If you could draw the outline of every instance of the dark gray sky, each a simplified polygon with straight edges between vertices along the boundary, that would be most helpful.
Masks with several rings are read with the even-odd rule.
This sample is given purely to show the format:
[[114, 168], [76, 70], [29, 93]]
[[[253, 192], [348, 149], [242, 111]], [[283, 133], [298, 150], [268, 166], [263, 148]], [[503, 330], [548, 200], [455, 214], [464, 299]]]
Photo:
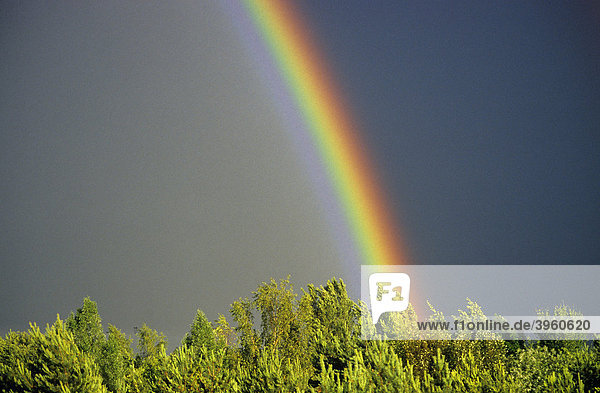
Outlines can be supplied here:
[[[341, 261], [306, 168], [284, 129], [286, 125], [227, 10], [216, 2], [5, 2], [0, 7], [1, 84], [0, 89], [0, 262], [0, 332], [25, 329], [29, 320], [44, 324], [79, 307], [84, 296], [97, 300], [103, 320], [129, 332], [144, 322], [168, 335], [173, 348], [187, 330], [197, 308], [202, 308], [211, 319], [266, 280], [291, 275], [298, 288], [336, 276], [348, 281], [354, 298], [359, 296], [359, 269]], [[542, 4], [459, 2], [343, 2], [302, 1], [298, 4], [347, 98], [381, 174], [414, 264], [598, 264], [600, 255], [600, 8], [572, 3]]]

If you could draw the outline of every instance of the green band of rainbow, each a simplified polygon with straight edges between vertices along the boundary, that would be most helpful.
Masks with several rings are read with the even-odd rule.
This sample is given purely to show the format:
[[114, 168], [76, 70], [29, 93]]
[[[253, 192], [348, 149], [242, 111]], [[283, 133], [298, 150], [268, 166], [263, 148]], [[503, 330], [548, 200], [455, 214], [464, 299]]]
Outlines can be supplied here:
[[348, 112], [344, 107], [342, 97], [329, 74], [323, 59], [313, 42], [298, 13], [288, 1], [274, 0], [246, 0], [245, 5], [271, 52], [305, 121], [314, 143], [327, 166], [326, 170], [333, 184], [360, 253], [364, 264], [396, 265], [406, 263], [397, 230], [392, 223], [390, 211], [387, 207], [373, 169], [368, 159], [364, 144], [360, 142], [358, 133]]

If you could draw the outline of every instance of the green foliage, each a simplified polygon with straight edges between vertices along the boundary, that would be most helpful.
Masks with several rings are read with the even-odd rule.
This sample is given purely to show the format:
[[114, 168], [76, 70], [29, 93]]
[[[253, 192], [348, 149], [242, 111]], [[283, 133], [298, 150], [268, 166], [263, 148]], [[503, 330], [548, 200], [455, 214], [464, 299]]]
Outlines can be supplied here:
[[[302, 302], [297, 302], [295, 294], [288, 278], [278, 283], [273, 280], [268, 283], [263, 283], [253, 294], [252, 300], [240, 299], [232, 304], [231, 313], [238, 326], [234, 329], [237, 333], [242, 355], [246, 361], [254, 362], [262, 351], [276, 352], [279, 356], [293, 360], [294, 358], [306, 359], [306, 354], [309, 350], [311, 335], [307, 311]], [[260, 317], [260, 328], [254, 327], [254, 316], [256, 312]]]
[[156, 387], [162, 376], [167, 359], [166, 351], [167, 341], [164, 335], [149, 327], [145, 324], [140, 328], [136, 328], [136, 334], [138, 338], [138, 342], [137, 347], [138, 351], [135, 358], [134, 367], [132, 371], [133, 381], [139, 392], [151, 392], [156, 391]]
[[323, 392], [494, 392], [515, 391], [516, 385], [501, 363], [491, 366], [487, 369], [480, 369], [474, 355], [469, 352], [465, 354], [457, 368], [452, 369], [439, 348], [431, 360], [431, 371], [417, 372], [409, 362], [405, 362], [396, 354], [390, 341], [373, 341], [368, 344], [364, 351], [357, 351], [349, 367], [340, 372], [335, 372], [332, 367], [322, 362], [321, 381], [321, 388]]
[[200, 352], [196, 352], [195, 347], [182, 346], [171, 354], [164, 368], [164, 372], [156, 383], [157, 391], [168, 393], [173, 392], [232, 392], [239, 391], [239, 386], [235, 376], [235, 368], [231, 367], [231, 360], [228, 356], [225, 348], [215, 350], [204, 347], [200, 348]]
[[194, 320], [190, 328], [190, 330], [183, 339], [182, 344], [188, 347], [193, 348], [199, 353], [204, 348], [209, 349], [214, 349], [216, 346], [216, 337], [211, 324], [202, 311], [198, 309]]
[[155, 330], [150, 328], [144, 323], [141, 328], [136, 328], [136, 334], [138, 338], [136, 361], [139, 364], [154, 358], [162, 358], [166, 356], [166, 352], [167, 340], [163, 333], [159, 333]]
[[[459, 367], [466, 354], [471, 353], [478, 369], [489, 370], [496, 364], [505, 364], [508, 352], [505, 341], [499, 339], [499, 337], [489, 333], [478, 333], [474, 336], [463, 336], [461, 340], [448, 340], [450, 333], [445, 331], [423, 333], [417, 327], [417, 315], [411, 305], [406, 312], [385, 314], [380, 319], [378, 327], [382, 334], [389, 337], [395, 332], [401, 331], [414, 338], [424, 337], [425, 333], [429, 335], [426, 340], [413, 339], [409, 340], [399, 340], [390, 342], [399, 356], [405, 361], [413, 366], [415, 372], [420, 375], [424, 372], [432, 372], [434, 368], [434, 361], [439, 351], [444, 357], [444, 361], [448, 363], [451, 370]], [[452, 317], [467, 322], [471, 321], [475, 322], [484, 320], [486, 318], [480, 307], [473, 301], [467, 298], [467, 311], [459, 310], [459, 316]], [[428, 320], [435, 322], [446, 322], [445, 316], [430, 304], [431, 315]]]
[[305, 367], [300, 357], [291, 358], [286, 356], [280, 356], [276, 349], [268, 349], [261, 352], [257, 359], [251, 364], [245, 362], [239, 363], [236, 373], [239, 383], [240, 388], [242, 392], [304, 392], [308, 387], [308, 383], [313, 371]]
[[[213, 325], [199, 309], [179, 348], [167, 356], [165, 336], [145, 325], [136, 330], [137, 350], [134, 356], [131, 340], [112, 324], [104, 334], [96, 303], [86, 297], [82, 306], [63, 323], [60, 319], [43, 334], [35, 324], [25, 333], [12, 332], [0, 340], [0, 392], [113, 392], [117, 393], [190, 392], [449, 392], [600, 392], [600, 342], [546, 340], [534, 342], [504, 341], [495, 336], [469, 336], [462, 340], [448, 340], [443, 331], [425, 340], [416, 326], [417, 316], [411, 306], [405, 313], [383, 314], [377, 326], [369, 325], [368, 314], [360, 315], [365, 307], [349, 299], [344, 281], [335, 279], [320, 287], [310, 285], [298, 297], [288, 278], [279, 282], [274, 280], [260, 285], [250, 298], [240, 299], [231, 305], [234, 327], [221, 314]], [[371, 336], [389, 336], [400, 329], [416, 339], [399, 341], [361, 341], [361, 327]], [[467, 309], [455, 317], [467, 321], [480, 321], [486, 316], [475, 302], [467, 300]], [[554, 310], [555, 315], [575, 315], [572, 309], [561, 305]], [[445, 316], [431, 306], [431, 321], [445, 321]]]
[[55, 324], [47, 327], [45, 335], [36, 324], [32, 324], [28, 332], [24, 333], [10, 332], [5, 339], [0, 340], [0, 386], [3, 392], [76, 392], [87, 393], [106, 392], [97, 366], [89, 355], [81, 351], [75, 343], [75, 339], [71, 332], [66, 330], [62, 320], [58, 319]]
[[540, 391], [544, 392], [563, 391], [578, 391], [580, 385], [586, 386], [586, 390], [592, 387], [600, 387], [600, 358], [597, 352], [585, 346], [576, 349], [562, 348], [550, 348], [545, 345], [539, 345], [521, 350], [511, 364], [511, 370], [520, 382], [521, 390], [527, 392]]
[[217, 348], [222, 348], [230, 346], [233, 347], [236, 345], [236, 335], [235, 328], [231, 327], [224, 315], [220, 314], [216, 322], [216, 326], [214, 330], [216, 345]]
[[260, 314], [261, 318], [260, 341], [263, 347], [278, 351], [286, 357], [290, 357], [294, 351], [294, 347], [298, 340], [297, 333], [298, 328], [296, 325], [297, 309], [295, 303], [296, 294], [294, 293], [289, 278], [281, 281], [278, 285], [273, 279], [269, 284], [263, 283], [254, 293], [253, 305]]
[[314, 337], [312, 348], [312, 360], [315, 367], [319, 367], [321, 357], [336, 370], [342, 370], [348, 363], [361, 343], [360, 337], [361, 333], [360, 326], [361, 308], [348, 297], [346, 286], [342, 280], [331, 279], [326, 286], [317, 288], [310, 284], [301, 301], [305, 315], [309, 320], [310, 332]]
[[237, 340], [240, 348], [240, 355], [247, 359], [255, 359], [260, 349], [260, 342], [259, 337], [254, 326], [253, 303], [246, 298], [244, 298], [232, 303], [230, 311], [237, 325], [234, 329], [238, 338]]
[[105, 384], [110, 391], [118, 393], [126, 392], [126, 386], [125, 379], [127, 372], [133, 365], [133, 356], [131, 348], [131, 344], [132, 340], [127, 337], [113, 325], [109, 325], [109, 330], [108, 335], [97, 362], [100, 367], [101, 373]]
[[[312, 323], [312, 312], [306, 299], [298, 301], [288, 278], [279, 282], [272, 280], [268, 283], [263, 283], [253, 294], [252, 300], [240, 299], [232, 304], [231, 313], [237, 325], [235, 329], [238, 335], [237, 340], [239, 344], [239, 365], [237, 373], [242, 391], [304, 391], [308, 386], [308, 382], [313, 374], [312, 359], [315, 338]], [[221, 323], [218, 331], [221, 336], [227, 331], [228, 325]], [[256, 327], [253, 320], [256, 313], [260, 318], [260, 326]]]
[[83, 302], [83, 306], [69, 316], [65, 323], [66, 329], [72, 333], [76, 344], [83, 351], [91, 355], [95, 358], [99, 355], [105, 342], [105, 338], [102, 327], [101, 320], [97, 308], [97, 304], [88, 297], [86, 297]]
[[109, 324], [108, 337], [103, 333], [101, 321], [96, 302], [86, 297], [81, 308], [69, 316], [65, 322], [66, 329], [72, 333], [74, 341], [78, 348], [90, 356], [97, 365], [105, 385], [110, 391], [119, 393], [127, 391], [124, 379], [128, 369], [133, 361], [133, 355], [131, 349], [131, 339], [128, 338], [114, 326]]
[[[568, 340], [562, 339], [566, 337], [558, 337], [554, 336], [549, 339], [544, 339], [543, 335], [541, 340], [537, 342], [537, 346], [545, 346], [549, 348], [559, 349], [564, 348], [574, 350], [582, 348], [586, 345], [583, 339], [579, 340], [568, 339]], [[537, 315], [540, 316], [581, 316], [582, 314], [573, 308], [563, 304], [562, 304], [555, 307], [552, 313], [548, 310], [538, 310]], [[559, 338], [557, 339], [551, 339], [553, 338]]]

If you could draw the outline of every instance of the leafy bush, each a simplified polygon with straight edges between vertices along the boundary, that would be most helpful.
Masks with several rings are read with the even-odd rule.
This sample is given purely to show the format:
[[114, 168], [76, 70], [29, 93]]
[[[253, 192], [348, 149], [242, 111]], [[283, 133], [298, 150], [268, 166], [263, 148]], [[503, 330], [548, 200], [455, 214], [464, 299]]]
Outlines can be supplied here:
[[[214, 324], [199, 309], [180, 346], [169, 355], [165, 350], [167, 341], [164, 335], [145, 325], [136, 330], [137, 350], [134, 355], [132, 340], [111, 324], [104, 334], [96, 303], [87, 297], [83, 305], [64, 322], [59, 319], [43, 333], [34, 323], [26, 333], [11, 332], [0, 340], [0, 392], [113, 392], [117, 393], [184, 392], [527, 392], [600, 392], [600, 342], [542, 340], [537, 342], [504, 341], [490, 335], [486, 340], [449, 340], [440, 332], [432, 340], [374, 341], [361, 340], [361, 326], [375, 335], [388, 335], [400, 328], [417, 338], [422, 337], [416, 326], [417, 315], [411, 307], [404, 313], [383, 315], [376, 327], [360, 316], [364, 305], [350, 300], [343, 280], [333, 279], [320, 287], [311, 285], [299, 295], [295, 293], [289, 279], [261, 284], [250, 298], [240, 299], [231, 305], [232, 326], [222, 314]], [[476, 303], [468, 300], [466, 311], [458, 311], [462, 320], [480, 320], [485, 315]], [[572, 309], [561, 305], [554, 310], [555, 315], [575, 315]], [[431, 306], [431, 320], [444, 321], [445, 317]]]
[[24, 333], [10, 332], [4, 339], [0, 339], [0, 384], [3, 392], [74, 392], [89, 393], [106, 392], [97, 366], [89, 355], [79, 349], [72, 334], [66, 330], [63, 322], [58, 318], [52, 326], [48, 326], [44, 335], [36, 324], [32, 324], [28, 332]]

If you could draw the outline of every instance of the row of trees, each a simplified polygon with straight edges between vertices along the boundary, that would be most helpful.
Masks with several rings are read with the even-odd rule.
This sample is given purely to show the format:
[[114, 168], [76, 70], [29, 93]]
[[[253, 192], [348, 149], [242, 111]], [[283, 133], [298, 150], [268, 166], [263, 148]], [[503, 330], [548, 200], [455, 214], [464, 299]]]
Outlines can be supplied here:
[[[299, 296], [288, 280], [265, 282], [248, 298], [238, 300], [231, 305], [232, 324], [222, 315], [212, 324], [199, 309], [180, 346], [168, 355], [165, 350], [167, 342], [165, 336], [145, 325], [136, 330], [136, 344], [112, 324], [104, 332], [95, 302], [86, 297], [81, 307], [64, 321], [59, 319], [43, 333], [34, 323], [27, 332], [11, 332], [0, 340], [0, 392], [332, 392], [600, 392], [600, 347], [597, 342], [528, 342], [493, 340], [453, 341], [367, 341], [361, 340], [360, 306], [349, 298], [343, 281], [335, 279], [320, 287], [310, 285]], [[391, 315], [382, 317], [380, 329], [398, 322]], [[476, 304], [470, 303], [470, 312], [480, 312]]]

